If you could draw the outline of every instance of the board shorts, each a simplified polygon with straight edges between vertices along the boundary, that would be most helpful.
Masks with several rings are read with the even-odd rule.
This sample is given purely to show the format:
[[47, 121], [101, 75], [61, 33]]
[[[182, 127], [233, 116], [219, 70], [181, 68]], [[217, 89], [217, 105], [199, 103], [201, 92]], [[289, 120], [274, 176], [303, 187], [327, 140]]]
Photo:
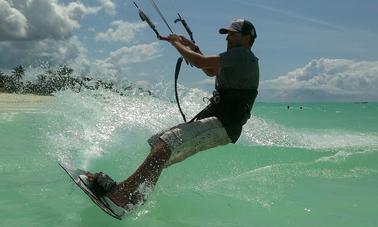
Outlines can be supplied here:
[[221, 121], [216, 117], [210, 117], [187, 123], [180, 124], [169, 129], [154, 135], [148, 139], [149, 146], [153, 147], [160, 139], [164, 141], [172, 152], [169, 160], [165, 165], [168, 166], [181, 161], [191, 156], [200, 151], [206, 150], [212, 148], [230, 143], [231, 141], [225, 129], [222, 125]]

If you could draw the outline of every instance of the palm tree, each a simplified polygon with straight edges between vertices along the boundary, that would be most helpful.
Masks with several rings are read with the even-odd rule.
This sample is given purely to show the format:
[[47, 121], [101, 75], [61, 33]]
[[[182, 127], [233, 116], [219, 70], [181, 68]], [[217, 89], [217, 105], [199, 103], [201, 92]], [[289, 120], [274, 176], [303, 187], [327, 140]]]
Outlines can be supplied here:
[[19, 65], [14, 68], [12, 72], [13, 85], [14, 92], [20, 92], [22, 90], [23, 84], [21, 81], [21, 80], [24, 75], [25, 71], [23, 67], [24, 66]]
[[21, 80], [25, 73], [25, 71], [22, 65], [19, 65], [15, 67], [12, 72], [13, 77], [19, 82]]
[[0, 91], [2, 91], [3, 90], [5, 86], [6, 78], [4, 74], [2, 73], [4, 72], [0, 72]]

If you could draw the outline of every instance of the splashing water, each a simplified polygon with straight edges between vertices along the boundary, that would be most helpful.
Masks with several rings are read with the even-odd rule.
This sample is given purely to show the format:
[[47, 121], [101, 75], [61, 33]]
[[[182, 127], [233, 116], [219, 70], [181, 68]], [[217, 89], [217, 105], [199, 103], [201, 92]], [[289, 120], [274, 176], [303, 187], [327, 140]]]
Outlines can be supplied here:
[[[285, 104], [256, 103], [250, 120], [244, 127], [243, 133], [238, 143], [204, 151], [165, 170], [157, 186], [147, 202], [122, 222], [114, 221], [103, 214], [78, 190], [72, 192], [65, 175], [56, 165], [57, 160], [91, 171], [105, 171], [117, 180], [123, 180], [135, 170], [148, 154], [149, 147], [146, 141], [151, 135], [182, 122], [181, 118], [173, 98], [173, 90], [170, 84], [159, 83], [151, 89], [153, 96], [136, 90], [125, 96], [105, 90], [74, 92], [68, 90], [57, 93], [52, 100], [29, 111], [17, 104], [8, 104], [7, 111], [0, 109], [1, 153], [0, 170], [3, 174], [1, 189], [0, 221], [6, 226], [70, 226], [74, 225], [93, 226], [114, 225], [127, 226], [272, 226], [375, 226], [377, 222], [375, 216], [377, 192], [378, 126], [375, 117], [378, 112], [378, 105], [374, 103], [359, 105], [351, 103], [327, 104], [302, 104], [306, 108], [288, 111]], [[201, 90], [180, 87], [182, 106], [189, 119], [207, 105], [201, 99], [211, 95]], [[22, 208], [24, 213], [16, 212]]]

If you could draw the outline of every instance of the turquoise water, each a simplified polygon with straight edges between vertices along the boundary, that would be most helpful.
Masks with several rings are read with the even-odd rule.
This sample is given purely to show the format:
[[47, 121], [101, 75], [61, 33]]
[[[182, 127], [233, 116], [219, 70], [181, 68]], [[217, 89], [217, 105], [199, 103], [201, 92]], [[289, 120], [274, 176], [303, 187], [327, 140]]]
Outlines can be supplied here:
[[[152, 134], [181, 122], [177, 108], [172, 99], [172, 91], [158, 86], [153, 97], [133, 92], [124, 97], [105, 91], [86, 91], [79, 94], [68, 91], [57, 93], [53, 100], [45, 103], [0, 103], [0, 226], [378, 226], [378, 103], [256, 103], [252, 119], [248, 122], [238, 143], [205, 151], [165, 170], [154, 192], [150, 194], [148, 202], [122, 221], [115, 220], [99, 210], [80, 190], [75, 188], [56, 162], [61, 161], [92, 171], [105, 171], [118, 181], [130, 175], [145, 158], [149, 150], [146, 140]], [[205, 105], [201, 98], [209, 94], [195, 89], [186, 89], [181, 98], [183, 107], [188, 116], [192, 116]]]

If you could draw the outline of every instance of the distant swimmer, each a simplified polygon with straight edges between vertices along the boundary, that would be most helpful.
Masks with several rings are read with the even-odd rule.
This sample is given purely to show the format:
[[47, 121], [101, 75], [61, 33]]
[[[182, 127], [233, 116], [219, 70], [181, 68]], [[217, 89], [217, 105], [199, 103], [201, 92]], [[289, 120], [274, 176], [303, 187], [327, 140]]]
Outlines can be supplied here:
[[[101, 172], [94, 174], [87, 172], [85, 179], [85, 190], [95, 189], [93, 193], [89, 192], [93, 201], [100, 202], [102, 206], [106, 206], [107, 212], [121, 208], [131, 212], [133, 206], [142, 204], [146, 199], [145, 190], [151, 191], [156, 184], [163, 169], [181, 161], [199, 152], [218, 146], [236, 142], [240, 137], [243, 125], [247, 122], [251, 115], [251, 110], [258, 93], [259, 79], [259, 72], [258, 59], [251, 50], [256, 38], [256, 32], [252, 23], [243, 19], [237, 19], [232, 21], [229, 27], [220, 29], [219, 34], [227, 34], [227, 50], [217, 55], [204, 55], [196, 44], [182, 36], [172, 34], [168, 36], [168, 41], [190, 64], [200, 69], [209, 77], [215, 77], [215, 90], [208, 106], [201, 111], [189, 122], [177, 125], [169, 129], [164, 130], [148, 139], [151, 149], [149, 155], [134, 173], [122, 182], [116, 183], [107, 175]], [[76, 178], [76, 172], [68, 172]]]

